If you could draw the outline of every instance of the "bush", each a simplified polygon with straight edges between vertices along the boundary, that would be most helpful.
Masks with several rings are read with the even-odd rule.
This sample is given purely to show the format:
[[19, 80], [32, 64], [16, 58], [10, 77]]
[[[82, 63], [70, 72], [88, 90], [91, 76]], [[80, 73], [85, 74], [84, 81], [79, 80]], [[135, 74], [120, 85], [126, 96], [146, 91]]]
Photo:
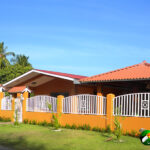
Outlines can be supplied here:
[[131, 136], [136, 137], [138, 133], [136, 132], [138, 131], [132, 130], [130, 134]]
[[77, 127], [74, 123], [71, 127], [71, 129], [77, 129]]
[[30, 123], [33, 125], [37, 125], [37, 124], [36, 120], [34, 120]]
[[6, 117], [0, 117], [0, 122], [11, 122], [11, 119]]
[[24, 124], [28, 124], [29, 122], [29, 120], [27, 119], [25, 119], [23, 120]]
[[27, 122], [30, 124], [32, 124], [32, 121], [30, 120]]
[[71, 129], [71, 127], [68, 123], [67, 125], [66, 123], [65, 128], [70, 129]]
[[92, 131], [100, 132], [100, 128], [96, 127], [92, 128]]
[[39, 124], [43, 126], [48, 126], [48, 124], [44, 119], [44, 121]]
[[115, 129], [114, 130], [114, 134], [116, 137], [119, 142], [120, 140], [120, 138], [122, 134], [122, 130], [121, 125], [118, 118], [116, 117], [115, 116], [114, 123]]
[[83, 125], [82, 129], [85, 130], [90, 130], [91, 129], [90, 125], [85, 125], [87, 124]]
[[110, 133], [112, 132], [110, 128], [110, 125], [108, 125], [105, 130], [105, 132]]

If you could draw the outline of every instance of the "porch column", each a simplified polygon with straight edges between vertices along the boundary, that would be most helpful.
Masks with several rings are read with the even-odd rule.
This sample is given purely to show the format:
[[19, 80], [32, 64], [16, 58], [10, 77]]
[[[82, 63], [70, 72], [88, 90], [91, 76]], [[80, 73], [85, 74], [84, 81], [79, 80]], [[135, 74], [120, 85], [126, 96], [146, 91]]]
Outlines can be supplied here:
[[63, 95], [59, 95], [58, 97], [57, 95], [57, 113], [56, 114], [59, 119], [58, 120], [58, 121], [60, 125], [62, 121], [61, 120], [62, 116], [61, 118], [62, 108], [62, 101], [64, 97]]
[[4, 92], [0, 91], [0, 115], [1, 113], [1, 106], [2, 100], [4, 96]]
[[64, 97], [63, 95], [59, 95], [58, 97], [57, 95], [57, 113], [59, 113], [57, 114], [62, 113], [62, 101]]
[[107, 105], [106, 105], [107, 107], [106, 111], [107, 109], [106, 116], [106, 127], [109, 126], [110, 126], [110, 129], [113, 130], [113, 99], [115, 96], [115, 95], [111, 93], [112, 94], [107, 94]]
[[12, 98], [12, 114], [11, 121], [14, 122], [15, 122], [15, 97], [13, 93]]
[[23, 94], [22, 108], [22, 120], [24, 120], [26, 112], [26, 102], [29, 97], [29, 92], [27, 91], [26, 90]]
[[101, 87], [97, 87], [97, 96], [103, 96], [102, 91], [102, 87], [100, 86]]

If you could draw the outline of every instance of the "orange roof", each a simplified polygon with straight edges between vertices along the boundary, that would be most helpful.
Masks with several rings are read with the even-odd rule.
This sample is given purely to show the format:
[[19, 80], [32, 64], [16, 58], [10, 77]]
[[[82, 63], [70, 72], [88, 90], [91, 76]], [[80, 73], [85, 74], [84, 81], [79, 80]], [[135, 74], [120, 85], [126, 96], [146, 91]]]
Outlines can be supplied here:
[[81, 79], [80, 81], [83, 82], [101, 82], [116, 81], [133, 80], [137, 80], [150, 79], [150, 63], [148, 63], [145, 61], [142, 62], [142, 63], [131, 66], [116, 70], [105, 73], [104, 73], [97, 75]]
[[26, 86], [16, 86], [18, 87], [14, 87], [8, 90], [9, 93], [14, 93], [23, 92], [26, 88]]

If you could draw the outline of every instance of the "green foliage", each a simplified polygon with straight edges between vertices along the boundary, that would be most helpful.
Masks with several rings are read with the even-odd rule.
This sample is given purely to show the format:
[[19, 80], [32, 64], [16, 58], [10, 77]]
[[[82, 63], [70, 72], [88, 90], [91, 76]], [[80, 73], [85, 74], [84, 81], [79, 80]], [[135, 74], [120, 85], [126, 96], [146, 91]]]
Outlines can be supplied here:
[[45, 120], [42, 122], [40, 122], [40, 125], [44, 126], [48, 126], [48, 124]]
[[0, 122], [11, 122], [11, 119], [10, 118], [0, 117]]
[[23, 120], [24, 124], [28, 124], [29, 122], [29, 120], [27, 119], [25, 119]]
[[108, 125], [105, 130], [105, 132], [110, 133], [112, 132], [109, 125]]
[[11, 80], [25, 73], [26, 72], [27, 72], [33, 68], [30, 66], [23, 67], [20, 65], [11, 65], [6, 68], [1, 69], [0, 74], [0, 80], [1, 78], [0, 83], [2, 84]]
[[116, 137], [118, 141], [119, 141], [122, 134], [122, 130], [121, 125], [119, 121], [118, 117], [115, 116], [114, 121], [114, 126], [115, 126], [114, 130], [114, 134]]
[[52, 113], [52, 116], [51, 123], [53, 127], [57, 130], [60, 126], [59, 121], [59, 116], [60, 118], [61, 114], [54, 114], [54, 112], [52, 110], [52, 105], [48, 103], [47, 104], [47, 105], [50, 111], [51, 109]]
[[130, 136], [136, 137], [138, 134], [139, 133], [135, 130], [132, 130], [130, 134]]
[[37, 122], [38, 121], [34, 120], [30, 123], [33, 125], [37, 125]]
[[71, 127], [71, 129], [77, 129], [77, 127], [74, 123]]
[[6, 92], [5, 91], [5, 96], [10, 96], [10, 93]]
[[67, 125], [66, 123], [65, 128], [70, 129], [71, 129], [71, 127], [68, 123]]
[[18, 116], [18, 110], [16, 108], [15, 113], [15, 118], [14, 125], [17, 125], [15, 126], [19, 125]]
[[0, 69], [2, 69], [9, 66], [10, 64], [9, 59], [8, 61], [7, 56], [11, 56], [10, 55], [14, 56], [16, 55], [12, 52], [7, 52], [6, 49], [7, 51], [7, 47], [4, 47], [4, 42], [0, 42]]
[[88, 125], [84, 124], [82, 127], [83, 130], [90, 130], [91, 129], [90, 125]]
[[100, 132], [102, 130], [98, 127], [94, 127], [93, 126], [92, 131]]
[[34, 97], [35, 95], [32, 91], [30, 94], [30, 97]]
[[22, 67], [26, 67], [27, 66], [31, 67], [33, 66], [29, 63], [28, 59], [30, 58], [27, 56], [23, 55], [19, 54], [21, 55], [16, 55], [14, 59], [13, 57], [11, 60], [11, 63], [12, 61], [15, 66], [16, 64], [22, 66]]

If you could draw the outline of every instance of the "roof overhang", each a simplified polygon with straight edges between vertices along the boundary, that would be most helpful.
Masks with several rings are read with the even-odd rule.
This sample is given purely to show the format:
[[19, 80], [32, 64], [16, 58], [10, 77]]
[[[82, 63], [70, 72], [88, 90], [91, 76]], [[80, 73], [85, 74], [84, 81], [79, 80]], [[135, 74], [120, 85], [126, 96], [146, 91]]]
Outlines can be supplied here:
[[120, 79], [116, 80], [104, 80], [90, 81], [79, 81], [82, 83], [101, 83], [114, 82], [121, 82], [134, 81], [143, 81], [150, 80], [150, 78], [141, 78], [143, 79], [140, 78], [138, 79], [122, 79], [118, 80]]
[[[36, 77], [37, 79], [35, 80], [38, 80], [38, 77], [40, 75], [44, 75], [48, 77], [50, 78], [48, 79], [47, 77], [47, 81], [46, 78], [43, 80], [41, 80], [47, 82], [55, 78], [58, 78], [71, 81], [75, 84], [80, 84], [80, 82], [76, 79], [64, 76], [54, 74], [50, 73], [46, 73], [41, 71], [35, 70], [34, 69], [30, 71], [23, 74], [24, 75], [19, 76], [12, 80], [4, 84], [3, 83], [3, 87], [9, 88], [10, 87], [16, 86], [31, 79], [31, 78], [35, 78]], [[43, 81], [42, 83], [44, 83]]]

